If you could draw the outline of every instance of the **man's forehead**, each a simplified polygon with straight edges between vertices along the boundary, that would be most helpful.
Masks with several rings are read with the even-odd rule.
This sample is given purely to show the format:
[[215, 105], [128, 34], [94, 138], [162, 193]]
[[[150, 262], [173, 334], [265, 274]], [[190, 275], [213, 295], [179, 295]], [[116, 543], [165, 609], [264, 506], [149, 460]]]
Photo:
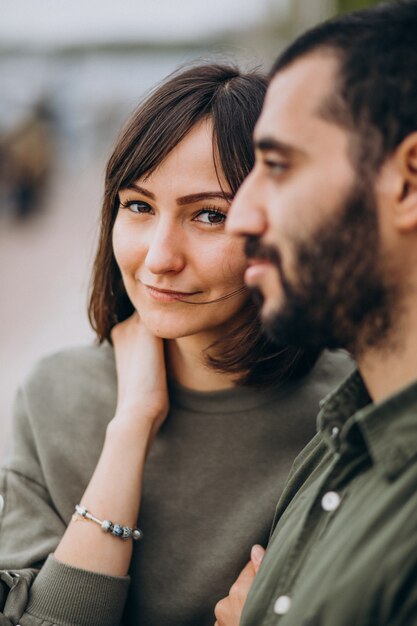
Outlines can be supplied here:
[[339, 64], [337, 57], [326, 50], [305, 55], [277, 73], [272, 80], [268, 88], [263, 109], [255, 131], [255, 136], [269, 132], [277, 123], [290, 126], [320, 119], [320, 113], [325, 103], [337, 90], [337, 79]]

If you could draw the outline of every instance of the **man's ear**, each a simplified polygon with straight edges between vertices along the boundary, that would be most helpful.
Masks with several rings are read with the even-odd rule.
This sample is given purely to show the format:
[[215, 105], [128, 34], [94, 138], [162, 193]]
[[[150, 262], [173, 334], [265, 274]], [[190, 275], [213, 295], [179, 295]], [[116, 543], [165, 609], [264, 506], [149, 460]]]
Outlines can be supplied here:
[[395, 223], [397, 227], [401, 232], [405, 233], [417, 230], [417, 131], [406, 137], [396, 150], [395, 159], [399, 167], [401, 174], [401, 186], [396, 198], [395, 215]]

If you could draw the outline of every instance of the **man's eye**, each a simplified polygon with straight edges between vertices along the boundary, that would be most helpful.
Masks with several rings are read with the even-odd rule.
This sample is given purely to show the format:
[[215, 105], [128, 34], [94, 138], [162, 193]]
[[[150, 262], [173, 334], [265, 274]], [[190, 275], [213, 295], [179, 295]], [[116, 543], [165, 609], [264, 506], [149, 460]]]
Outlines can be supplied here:
[[268, 169], [270, 172], [278, 174], [281, 173], [285, 172], [288, 168], [287, 164], [285, 163], [273, 160], [266, 160], [265, 159], [264, 164]]
[[147, 203], [139, 201], [127, 201], [123, 202], [120, 202], [120, 207], [123, 208], [127, 209], [134, 213], [149, 213], [153, 210], [152, 209]]
[[215, 225], [219, 225], [224, 223], [226, 219], [226, 214], [217, 209], [210, 209], [202, 209], [197, 215], [194, 219], [199, 222], [206, 224]]

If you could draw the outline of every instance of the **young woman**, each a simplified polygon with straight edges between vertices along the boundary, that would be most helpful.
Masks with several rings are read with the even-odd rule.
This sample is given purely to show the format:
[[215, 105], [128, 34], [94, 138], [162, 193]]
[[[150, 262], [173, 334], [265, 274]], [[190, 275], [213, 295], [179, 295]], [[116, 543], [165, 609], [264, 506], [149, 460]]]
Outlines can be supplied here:
[[261, 332], [254, 304], [243, 283], [245, 256], [240, 243], [224, 230], [229, 204], [253, 162], [251, 134], [265, 93], [265, 79], [257, 73], [243, 73], [225, 64], [191, 67], [169, 78], [141, 105], [117, 143], [107, 168], [100, 240], [94, 270], [90, 314], [100, 345], [66, 351], [41, 361], [17, 396], [13, 450], [2, 474], [0, 488], [4, 504], [0, 534], [0, 567], [19, 570], [18, 576], [3, 572], [3, 618], [28, 626], [58, 624], [97, 625], [212, 626], [214, 605], [224, 596], [247, 559], [252, 544], [266, 542], [274, 508], [293, 458], [314, 433], [318, 402], [351, 368], [346, 356], [308, 354], [271, 345]]

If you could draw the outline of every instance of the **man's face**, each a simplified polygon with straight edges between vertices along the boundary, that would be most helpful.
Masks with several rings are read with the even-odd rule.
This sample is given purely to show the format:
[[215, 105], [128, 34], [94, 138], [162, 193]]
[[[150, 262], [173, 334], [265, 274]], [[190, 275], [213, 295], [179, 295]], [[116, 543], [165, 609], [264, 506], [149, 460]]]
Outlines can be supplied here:
[[355, 352], [365, 345], [374, 345], [389, 326], [389, 291], [383, 284], [377, 210], [372, 180], [367, 180], [356, 171], [349, 156], [351, 136], [348, 131], [325, 119], [322, 113], [336, 86], [338, 62], [329, 55], [316, 53], [302, 58], [275, 76], [268, 90], [264, 108], [255, 130], [256, 163], [254, 169], [241, 188], [232, 206], [227, 225], [230, 231], [247, 237], [246, 251], [250, 260], [245, 276], [246, 283], [260, 293], [263, 301], [262, 316], [267, 329], [278, 342], [314, 348], [345, 347]]

